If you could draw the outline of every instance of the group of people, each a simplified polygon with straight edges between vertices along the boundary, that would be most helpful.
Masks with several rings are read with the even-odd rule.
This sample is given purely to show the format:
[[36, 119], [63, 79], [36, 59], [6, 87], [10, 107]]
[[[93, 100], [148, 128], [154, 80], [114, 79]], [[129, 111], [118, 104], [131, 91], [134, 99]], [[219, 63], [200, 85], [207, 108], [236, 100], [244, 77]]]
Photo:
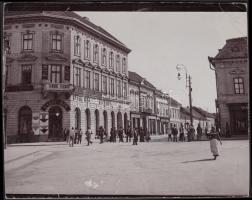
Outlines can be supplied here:
[[[171, 128], [168, 134], [168, 141], [179, 142], [177, 141], [186, 142], [186, 137], [188, 142], [195, 141], [195, 140], [200, 141], [202, 138], [203, 134], [203, 130], [200, 125], [199, 123], [196, 130], [195, 129], [191, 124], [188, 128], [184, 128], [182, 123], [178, 129], [176, 124], [174, 124]], [[205, 134], [208, 138], [208, 128], [206, 127], [204, 131], [205, 131]], [[196, 133], [197, 131], [197, 135]], [[187, 134], [187, 137], [186, 136]]]
[[[70, 131], [69, 130], [65, 128], [63, 132], [65, 142], [66, 140], [68, 144], [69, 142], [69, 146], [72, 147], [75, 145], [73, 144], [81, 144], [82, 140], [82, 137], [83, 133], [82, 129], [74, 128], [72, 127]], [[88, 146], [91, 142], [92, 144], [91, 137], [92, 132], [90, 128], [89, 127], [85, 133], [86, 137], [86, 139], [88, 144]]]

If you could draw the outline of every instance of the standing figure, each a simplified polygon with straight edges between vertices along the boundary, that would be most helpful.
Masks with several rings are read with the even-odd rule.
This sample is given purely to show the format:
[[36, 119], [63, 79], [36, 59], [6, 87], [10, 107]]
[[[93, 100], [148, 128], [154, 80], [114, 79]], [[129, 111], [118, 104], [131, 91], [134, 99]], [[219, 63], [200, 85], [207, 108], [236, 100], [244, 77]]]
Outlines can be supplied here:
[[90, 128], [88, 128], [85, 134], [86, 136], [87, 144], [88, 142], [87, 146], [89, 146], [89, 144], [92, 144], [91, 137], [92, 132]]
[[114, 137], [113, 128], [111, 128], [110, 133], [110, 142], [114, 142]]
[[74, 140], [74, 144], [76, 144], [78, 140], [78, 130], [79, 129], [75, 128], [75, 135]]
[[132, 134], [131, 136], [132, 132], [131, 134], [131, 128], [130, 125], [127, 129], [126, 134], [126, 142], [131, 142], [131, 140]]
[[168, 128], [168, 142], [171, 141], [172, 141], [172, 131], [173, 127], [171, 126], [172, 127]]
[[210, 135], [209, 133], [210, 144], [210, 148], [212, 153], [214, 157], [214, 160], [216, 160], [217, 156], [221, 155], [219, 153], [218, 139], [219, 140], [221, 145], [222, 145], [222, 143], [219, 133], [214, 131], [214, 128], [213, 130], [214, 132], [211, 131]]
[[100, 140], [100, 144], [103, 143], [104, 131], [103, 127], [101, 125], [100, 127], [99, 134]]
[[150, 136], [150, 132], [148, 131], [146, 131], [146, 139], [145, 139], [148, 143], [150, 141], [151, 137]]
[[75, 132], [75, 128], [74, 130], [73, 126], [69, 134], [69, 146], [72, 147], [73, 147], [74, 143]]
[[83, 131], [81, 129], [79, 130], [78, 139], [78, 144], [81, 144], [82, 140]]
[[177, 142], [178, 129], [177, 128], [175, 124], [174, 126], [174, 136], [173, 141], [176, 142]]
[[179, 129], [179, 141], [184, 142], [185, 141], [184, 130], [183, 125], [182, 123]]
[[138, 134], [136, 129], [133, 129], [133, 145], [137, 145], [138, 139]]
[[202, 129], [200, 125], [200, 122], [197, 127], [197, 140], [200, 141], [201, 139], [202, 133]]

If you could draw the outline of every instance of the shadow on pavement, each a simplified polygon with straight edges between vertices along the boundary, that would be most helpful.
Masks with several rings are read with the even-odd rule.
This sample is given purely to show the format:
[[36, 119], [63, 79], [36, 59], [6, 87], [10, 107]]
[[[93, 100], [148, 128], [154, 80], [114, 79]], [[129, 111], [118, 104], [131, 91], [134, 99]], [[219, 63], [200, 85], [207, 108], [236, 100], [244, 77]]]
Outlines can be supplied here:
[[209, 159], [204, 159], [196, 160], [181, 162], [184, 163], [196, 162], [209, 161], [213, 161], [215, 159], [213, 158]]

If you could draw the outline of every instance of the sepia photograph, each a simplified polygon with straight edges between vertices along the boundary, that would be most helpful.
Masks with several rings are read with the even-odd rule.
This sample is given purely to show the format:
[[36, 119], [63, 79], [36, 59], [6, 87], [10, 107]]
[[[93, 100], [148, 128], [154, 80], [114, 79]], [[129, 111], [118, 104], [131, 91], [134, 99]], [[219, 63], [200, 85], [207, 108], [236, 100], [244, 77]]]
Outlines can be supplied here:
[[210, 10], [205, 6], [183, 4], [176, 5], [144, 4], [129, 4], [125, 7], [107, 3], [83, 4], [66, 3], [58, 7], [51, 4], [37, 4], [33, 7], [27, 3], [3, 5], [2, 44], [2, 105], [3, 183], [5, 199], [50, 198], [60, 199], [67, 198], [94, 198], [179, 197], [248, 197], [250, 193], [250, 173], [249, 166], [250, 158], [249, 102], [248, 22], [247, 4], [243, 3], [224, 4], [220, 3], [213, 5]]

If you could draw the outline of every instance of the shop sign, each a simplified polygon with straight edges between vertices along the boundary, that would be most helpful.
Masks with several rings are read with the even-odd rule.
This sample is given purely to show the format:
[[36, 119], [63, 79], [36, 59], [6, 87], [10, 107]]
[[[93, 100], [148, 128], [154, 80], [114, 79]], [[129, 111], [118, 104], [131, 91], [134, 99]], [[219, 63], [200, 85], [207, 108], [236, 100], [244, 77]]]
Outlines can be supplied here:
[[63, 107], [66, 111], [70, 111], [71, 110], [69, 105], [67, 103], [60, 99], [53, 99], [49, 101], [44, 104], [41, 108], [41, 110], [46, 111], [47, 108], [53, 105], [58, 105]]

